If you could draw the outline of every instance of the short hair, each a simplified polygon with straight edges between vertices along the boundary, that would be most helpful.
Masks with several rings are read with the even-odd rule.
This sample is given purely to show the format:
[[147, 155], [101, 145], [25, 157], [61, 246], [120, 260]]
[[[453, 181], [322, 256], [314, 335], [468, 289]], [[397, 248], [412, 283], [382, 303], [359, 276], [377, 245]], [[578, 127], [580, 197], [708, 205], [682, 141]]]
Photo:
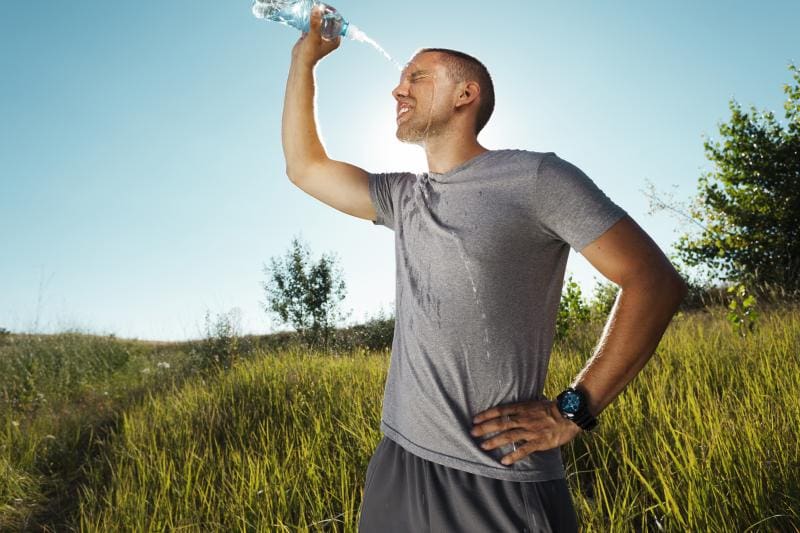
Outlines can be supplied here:
[[421, 48], [414, 55], [429, 52], [438, 52], [444, 55], [444, 63], [450, 79], [455, 82], [476, 81], [481, 89], [475, 127], [476, 135], [480, 132], [489, 120], [493, 112], [495, 101], [494, 89], [491, 77], [485, 65], [473, 56], [455, 50], [443, 48]]

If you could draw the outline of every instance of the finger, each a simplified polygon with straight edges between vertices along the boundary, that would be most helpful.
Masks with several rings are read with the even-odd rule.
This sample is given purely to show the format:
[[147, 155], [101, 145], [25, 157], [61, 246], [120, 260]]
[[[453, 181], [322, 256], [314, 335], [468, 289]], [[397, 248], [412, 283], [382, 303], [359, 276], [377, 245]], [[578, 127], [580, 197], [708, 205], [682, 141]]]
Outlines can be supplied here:
[[483, 442], [480, 447], [485, 450], [489, 450], [508, 444], [521, 441], [525, 442], [536, 437], [535, 433], [524, 429], [518, 429], [514, 430], [506, 431]]
[[318, 5], [314, 5], [310, 14], [310, 29], [316, 33], [320, 33], [318, 31], [321, 25], [322, 12], [322, 8]]
[[519, 415], [512, 416], [512, 414], [506, 415], [491, 419], [475, 426], [470, 433], [474, 436], [479, 436], [497, 431], [501, 431], [519, 427], [523, 427], [526, 420], [518, 416]]
[[523, 403], [514, 403], [494, 407], [477, 414], [473, 418], [473, 423], [479, 423], [485, 420], [487, 420], [516, 412]]
[[514, 463], [519, 460], [520, 460], [534, 452], [541, 450], [541, 441], [534, 439], [535, 440], [530, 440], [518, 448], [513, 452], [505, 456], [501, 459], [501, 463], [505, 465], [509, 465]]
[[323, 45], [326, 52], [333, 51], [339, 47], [341, 41], [341, 37], [337, 36], [336, 38], [331, 40], [323, 39]]

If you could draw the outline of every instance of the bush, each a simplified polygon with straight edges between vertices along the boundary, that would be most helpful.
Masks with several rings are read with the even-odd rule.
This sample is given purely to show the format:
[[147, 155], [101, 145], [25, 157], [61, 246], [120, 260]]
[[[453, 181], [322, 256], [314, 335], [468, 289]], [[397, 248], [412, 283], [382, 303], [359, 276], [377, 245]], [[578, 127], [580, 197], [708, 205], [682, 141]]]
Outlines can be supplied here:
[[620, 290], [619, 286], [611, 282], [598, 282], [595, 286], [592, 300], [590, 304], [590, 313], [593, 320], [600, 320], [605, 321], [610, 313], [612, 309]]
[[356, 350], [381, 351], [390, 350], [392, 346], [395, 323], [395, 316], [387, 316], [381, 309], [377, 315], [369, 319], [363, 324], [359, 324], [346, 328], [338, 329], [334, 337], [334, 347], [337, 351], [346, 352]]
[[590, 317], [590, 310], [584, 301], [579, 284], [573, 280], [571, 273], [564, 286], [559, 304], [558, 313], [556, 323], [556, 339], [562, 339], [568, 336], [570, 331], [589, 321]]
[[238, 310], [234, 309], [226, 313], [220, 313], [212, 320], [210, 313], [206, 311], [205, 318], [205, 336], [200, 342], [192, 347], [190, 351], [190, 359], [194, 367], [201, 372], [221, 370], [226, 370], [230, 368], [242, 357], [250, 354], [254, 348], [251, 340], [243, 341], [240, 334], [239, 315]]

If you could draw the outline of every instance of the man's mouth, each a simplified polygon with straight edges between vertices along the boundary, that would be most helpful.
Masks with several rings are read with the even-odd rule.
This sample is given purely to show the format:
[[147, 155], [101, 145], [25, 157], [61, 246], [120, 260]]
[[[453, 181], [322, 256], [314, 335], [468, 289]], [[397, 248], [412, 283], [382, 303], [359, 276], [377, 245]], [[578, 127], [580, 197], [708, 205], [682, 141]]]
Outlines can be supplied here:
[[411, 110], [411, 106], [405, 104], [401, 104], [398, 108], [396, 119], [398, 124], [405, 119], [409, 115]]

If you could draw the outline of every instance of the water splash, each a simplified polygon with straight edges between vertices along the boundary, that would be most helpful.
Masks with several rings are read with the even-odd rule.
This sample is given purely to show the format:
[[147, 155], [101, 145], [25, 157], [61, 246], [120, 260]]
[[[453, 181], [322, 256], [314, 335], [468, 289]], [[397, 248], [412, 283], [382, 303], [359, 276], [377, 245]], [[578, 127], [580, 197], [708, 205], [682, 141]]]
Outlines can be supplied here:
[[450, 232], [457, 244], [463, 262], [472, 286], [474, 296], [476, 305], [481, 314], [483, 320], [484, 330], [484, 338], [486, 350], [486, 355], [487, 359], [491, 358], [489, 347], [489, 342], [488, 329], [486, 323], [486, 316], [477, 293], [477, 290], [475, 282], [469, 267], [469, 262], [464, 251], [462, 242], [452, 230]]
[[374, 40], [353, 24], [350, 24], [347, 30], [347, 37], [355, 41], [364, 42], [371, 45], [383, 55], [387, 59], [392, 62], [399, 71], [402, 71], [403, 67], [395, 60]]

